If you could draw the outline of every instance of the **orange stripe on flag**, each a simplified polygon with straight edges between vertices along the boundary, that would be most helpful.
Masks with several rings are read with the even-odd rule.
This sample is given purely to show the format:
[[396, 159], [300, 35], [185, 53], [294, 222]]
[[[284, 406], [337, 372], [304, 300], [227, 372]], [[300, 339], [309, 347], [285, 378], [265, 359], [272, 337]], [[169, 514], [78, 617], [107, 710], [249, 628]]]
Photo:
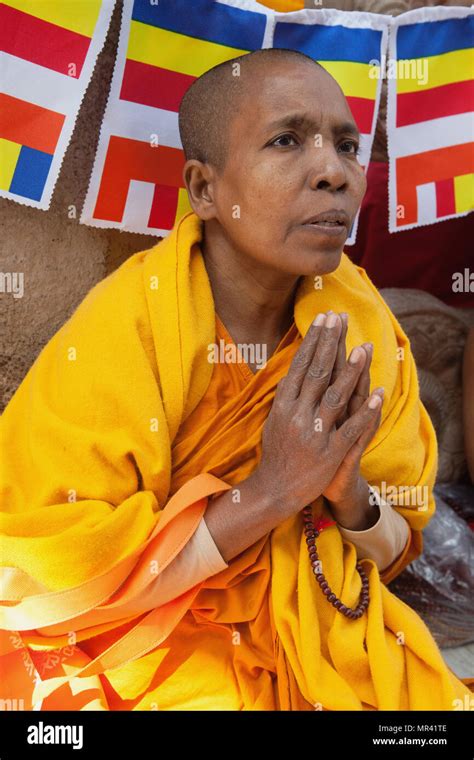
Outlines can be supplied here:
[[118, 222], [122, 220], [129, 188], [130, 180], [135, 180], [166, 185], [173, 187], [182, 187], [182, 169], [185, 163], [183, 150], [166, 146], [153, 147], [150, 143], [116, 136], [111, 136], [105, 161], [101, 184], [94, 212], [94, 218]]
[[417, 186], [421, 185], [451, 179], [459, 175], [474, 171], [474, 153], [471, 143], [468, 143], [429, 151], [410, 156], [398, 158], [396, 162], [397, 194], [397, 207], [403, 206], [404, 216], [397, 219], [397, 226], [403, 226], [409, 224], [416, 223], [418, 219]]
[[0, 137], [25, 146], [51, 154], [54, 153], [65, 118], [64, 115], [8, 95], [0, 93]]

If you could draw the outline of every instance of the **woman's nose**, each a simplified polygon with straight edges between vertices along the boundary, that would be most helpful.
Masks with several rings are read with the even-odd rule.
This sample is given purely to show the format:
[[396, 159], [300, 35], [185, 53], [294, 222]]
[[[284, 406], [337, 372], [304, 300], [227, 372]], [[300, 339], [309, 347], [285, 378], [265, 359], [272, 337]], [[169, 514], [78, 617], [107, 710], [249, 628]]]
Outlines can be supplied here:
[[310, 162], [310, 168], [309, 173], [311, 188], [316, 189], [342, 190], [347, 181], [347, 175], [344, 163], [340, 155], [334, 146], [324, 144], [318, 147], [313, 147]]

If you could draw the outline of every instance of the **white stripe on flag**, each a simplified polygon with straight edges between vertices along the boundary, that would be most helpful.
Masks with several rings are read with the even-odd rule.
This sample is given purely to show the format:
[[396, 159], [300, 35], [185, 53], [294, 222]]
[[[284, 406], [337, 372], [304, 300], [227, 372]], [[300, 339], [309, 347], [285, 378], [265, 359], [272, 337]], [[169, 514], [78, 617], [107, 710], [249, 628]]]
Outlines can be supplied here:
[[392, 158], [407, 156], [413, 154], [466, 143], [473, 139], [473, 114], [469, 112], [462, 114], [454, 115], [397, 128], [396, 137], [388, 141]]
[[121, 229], [126, 230], [134, 230], [141, 229], [146, 230], [148, 226], [148, 222], [155, 190], [155, 184], [131, 179], [124, 211]]
[[158, 138], [158, 145], [164, 145], [181, 149], [182, 145], [179, 136], [177, 113], [127, 101], [109, 99], [107, 118], [107, 125], [120, 126], [120, 136], [151, 143], [155, 134]]
[[420, 225], [431, 224], [436, 218], [436, 191], [435, 182], [417, 185], [417, 200], [418, 208], [417, 223]]
[[77, 100], [82, 95], [83, 85], [78, 79], [66, 76], [48, 68], [34, 65], [29, 62], [11, 55], [4, 53], [0, 57], [0, 73], [1, 91], [6, 94], [60, 113], [65, 113], [66, 109], [71, 107], [71, 101], [77, 106]]

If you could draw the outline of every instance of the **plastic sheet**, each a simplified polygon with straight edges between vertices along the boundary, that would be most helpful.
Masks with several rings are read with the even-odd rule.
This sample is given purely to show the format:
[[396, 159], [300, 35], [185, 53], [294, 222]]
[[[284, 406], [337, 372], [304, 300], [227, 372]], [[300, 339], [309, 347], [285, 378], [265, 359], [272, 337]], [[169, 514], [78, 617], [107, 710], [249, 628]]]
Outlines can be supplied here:
[[413, 562], [396, 578], [387, 587], [417, 612], [428, 626], [439, 646], [444, 648], [460, 646], [474, 641], [474, 534], [468, 523], [474, 518], [474, 488], [460, 484], [443, 484], [435, 487], [436, 504], [437, 508], [434, 516], [423, 532], [424, 546], [422, 556]]

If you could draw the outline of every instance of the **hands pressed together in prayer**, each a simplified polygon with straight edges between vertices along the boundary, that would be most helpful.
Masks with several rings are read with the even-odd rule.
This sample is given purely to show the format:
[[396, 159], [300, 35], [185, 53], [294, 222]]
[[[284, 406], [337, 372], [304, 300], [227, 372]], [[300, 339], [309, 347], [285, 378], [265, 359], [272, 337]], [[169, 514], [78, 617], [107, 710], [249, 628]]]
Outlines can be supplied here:
[[360, 458], [380, 425], [383, 396], [383, 388], [377, 388], [370, 394], [370, 368], [373, 347], [370, 342], [354, 348], [348, 360], [346, 354], [347, 314], [327, 313], [318, 316], [308, 330], [292, 361], [288, 373], [278, 384], [272, 407], [262, 430], [262, 455], [259, 465], [248, 478], [237, 485], [240, 493], [239, 509], [235, 509], [232, 492], [228, 491], [212, 499], [206, 509], [206, 522], [222, 555], [227, 562], [285, 520], [322, 495], [327, 501], [334, 518], [343, 528], [360, 531], [372, 527], [380, 517], [379, 509], [370, 504], [368, 484], [360, 473]]
[[262, 436], [262, 458], [259, 466], [260, 476], [279, 501], [284, 498], [298, 510], [321, 495], [326, 498], [334, 518], [344, 527], [354, 530], [365, 530], [378, 520], [378, 510], [370, 507], [368, 485], [360, 473], [360, 458], [380, 425], [383, 396], [383, 388], [377, 388], [370, 394], [370, 369], [373, 347], [370, 342], [354, 348], [347, 360], [345, 343], [348, 323], [348, 315], [329, 313], [318, 315], [308, 330], [294, 357], [287, 375], [278, 384], [272, 408], [264, 426]]

